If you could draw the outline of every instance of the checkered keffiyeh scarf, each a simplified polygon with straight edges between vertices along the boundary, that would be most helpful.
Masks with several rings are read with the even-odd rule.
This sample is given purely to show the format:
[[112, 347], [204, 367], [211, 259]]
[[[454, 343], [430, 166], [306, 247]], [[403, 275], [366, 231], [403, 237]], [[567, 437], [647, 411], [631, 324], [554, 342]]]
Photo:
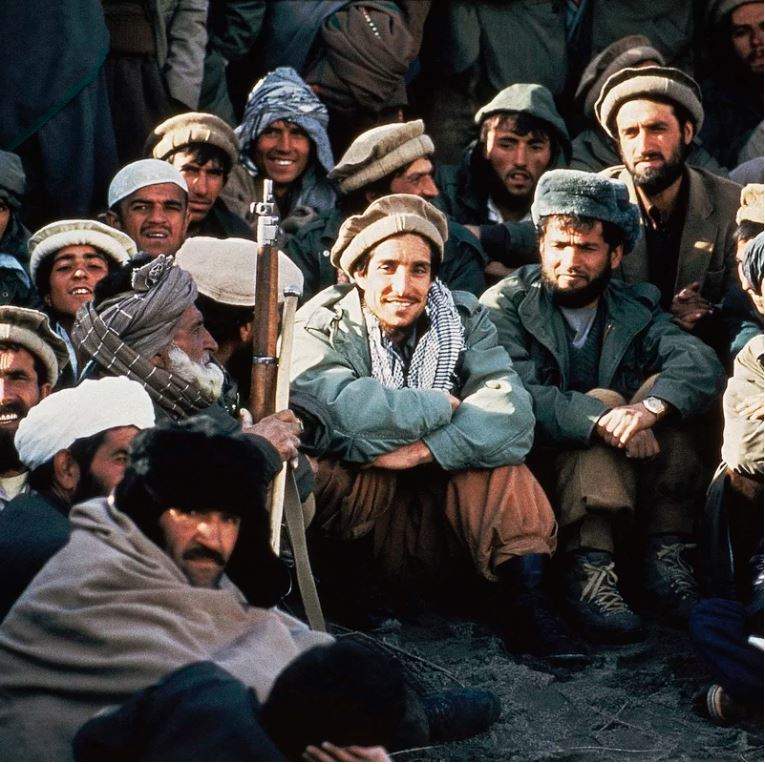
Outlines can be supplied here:
[[368, 309], [364, 311], [368, 330], [373, 377], [389, 389], [412, 388], [452, 390], [456, 382], [455, 368], [460, 354], [464, 349], [464, 330], [451, 293], [438, 279], [431, 285], [427, 298], [426, 311], [430, 324], [429, 328], [418, 340], [408, 368], [392, 343], [385, 338], [375, 317]]
[[161, 348], [170, 344], [172, 329], [182, 313], [195, 301], [197, 290], [189, 274], [173, 265], [173, 259], [160, 256], [144, 266], [136, 269], [132, 275], [133, 290], [101, 303], [98, 310], [89, 302], [79, 309], [72, 333], [73, 339], [79, 349], [106, 371], [115, 376], [125, 376], [142, 384], [154, 401], [173, 419], [182, 419], [208, 407], [214, 402], [208, 394], [195, 385], [166, 370], [154, 366], [148, 359]]

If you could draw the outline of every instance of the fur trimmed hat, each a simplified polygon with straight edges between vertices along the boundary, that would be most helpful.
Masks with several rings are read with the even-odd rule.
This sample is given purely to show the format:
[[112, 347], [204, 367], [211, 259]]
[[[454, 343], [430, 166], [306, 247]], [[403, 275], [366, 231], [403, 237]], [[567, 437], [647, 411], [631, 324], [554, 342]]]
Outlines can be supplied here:
[[188, 112], [167, 119], [154, 129], [147, 140], [145, 149], [155, 158], [163, 160], [176, 151], [193, 143], [209, 144], [222, 150], [230, 159], [232, 167], [238, 162], [239, 144], [233, 129], [222, 119], [213, 114], [197, 112]]
[[581, 77], [574, 97], [577, 102], [582, 101], [584, 114], [590, 118], [594, 117], [594, 111], [595, 103], [606, 80], [613, 74], [625, 68], [634, 67], [641, 63], [651, 61], [663, 66], [665, 62], [664, 55], [653, 47], [649, 38], [643, 35], [629, 35], [613, 42], [592, 59], [585, 69]]
[[[231, 237], [226, 239], [198, 236], [187, 239], [175, 256], [176, 265], [190, 273], [197, 285], [199, 293], [219, 303], [232, 306], [251, 307], [255, 305], [256, 268], [259, 248], [254, 241]], [[281, 303], [285, 291], [302, 295], [304, 278], [301, 271], [284, 252], [279, 251], [278, 295]]]
[[348, 276], [352, 276], [353, 266], [362, 255], [377, 244], [394, 235], [407, 232], [418, 234], [430, 242], [438, 252], [439, 258], [443, 257], [444, 245], [448, 237], [448, 226], [446, 216], [434, 206], [419, 196], [408, 194], [395, 194], [382, 197], [376, 200], [360, 215], [352, 215], [343, 222], [330, 255], [332, 265], [344, 271]]
[[328, 177], [336, 181], [341, 192], [346, 194], [384, 177], [390, 173], [434, 152], [434, 145], [432, 139], [424, 133], [424, 121], [420, 119], [409, 122], [389, 124], [375, 127], [361, 134], [353, 141]]
[[253, 604], [270, 608], [289, 587], [289, 572], [271, 549], [269, 518], [266, 506], [266, 494], [269, 483], [282, 467], [275, 449], [264, 446], [262, 440], [244, 434], [234, 435], [224, 434], [215, 421], [205, 415], [197, 415], [180, 422], [164, 424], [139, 433], [131, 444], [129, 462], [123, 479], [115, 491], [115, 503], [118, 509], [128, 515], [145, 535], [160, 546], [164, 546], [158, 519], [167, 509], [174, 508], [186, 511], [217, 511], [230, 513], [242, 518], [236, 546], [225, 571]]
[[30, 262], [29, 268], [32, 280], [36, 282], [37, 272], [43, 260], [65, 247], [77, 245], [89, 245], [108, 257], [118, 266], [126, 263], [129, 258], [137, 253], [137, 247], [131, 238], [123, 232], [110, 226], [95, 220], [64, 220], [51, 223], [36, 231], [29, 240]]
[[575, 170], [558, 169], [549, 171], [542, 175], [537, 185], [531, 211], [532, 218], [536, 226], [543, 217], [554, 215], [574, 215], [609, 222], [620, 228], [624, 236], [624, 248], [625, 254], [631, 251], [640, 233], [640, 214], [637, 205], [630, 201], [628, 189], [624, 183], [597, 174]]
[[699, 85], [695, 80], [684, 72], [676, 68], [659, 66], [629, 67], [621, 70], [610, 76], [603, 86], [595, 106], [595, 114], [601, 126], [612, 139], [618, 140], [612, 129], [611, 124], [623, 103], [636, 99], [657, 97], [669, 100], [685, 108], [689, 113], [694, 123], [695, 135], [699, 132], [703, 123], [704, 116]]
[[48, 317], [44, 313], [31, 309], [7, 305], [0, 307], [0, 343], [10, 343], [19, 345], [41, 360], [47, 370], [47, 381], [52, 387], [56, 385], [61, 371], [69, 361], [68, 351], [65, 343], [51, 328]]
[[749, 221], [761, 224], [765, 224], [765, 186], [761, 184], [750, 183], [742, 188], [740, 199], [740, 206], [736, 214], [736, 223], [739, 224], [743, 221]]

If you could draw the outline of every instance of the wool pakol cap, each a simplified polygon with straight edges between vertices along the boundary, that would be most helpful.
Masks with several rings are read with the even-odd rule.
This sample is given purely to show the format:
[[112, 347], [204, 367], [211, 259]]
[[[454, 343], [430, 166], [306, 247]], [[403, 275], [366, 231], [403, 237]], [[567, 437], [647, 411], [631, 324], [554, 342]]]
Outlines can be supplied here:
[[172, 117], [158, 125], [152, 132], [147, 143], [153, 157], [164, 161], [169, 155], [182, 148], [194, 143], [201, 143], [215, 146], [227, 154], [231, 161], [232, 166], [238, 162], [239, 144], [233, 129], [222, 119], [210, 113], [190, 112]]
[[753, 0], [711, 0], [708, 7], [708, 13], [711, 18], [713, 24], [717, 25], [724, 21], [727, 15], [743, 5], [748, 4], [753, 2]]
[[[259, 247], [254, 241], [231, 237], [223, 240], [210, 237], [197, 236], [187, 239], [176, 255], [175, 262], [177, 266], [190, 273], [197, 285], [199, 293], [217, 302], [232, 306], [251, 307], [255, 305], [256, 269]], [[298, 295], [302, 294], [304, 277], [298, 266], [293, 263], [285, 253], [279, 251], [278, 293], [280, 303], [286, 290]]]
[[701, 93], [698, 83], [683, 71], [672, 67], [650, 66], [641, 68], [635, 67], [628, 67], [614, 74], [604, 83], [595, 106], [595, 113], [600, 124], [612, 139], [617, 140], [616, 136], [608, 125], [624, 103], [633, 100], [644, 98], [650, 100], [653, 96], [669, 100], [684, 107], [689, 113], [694, 123], [696, 135], [703, 125], [704, 114], [701, 99]]
[[158, 159], [151, 158], [134, 161], [119, 170], [112, 180], [108, 190], [108, 206], [111, 210], [116, 204], [140, 189], [148, 186], [169, 183], [175, 184], [188, 195], [188, 185], [179, 170], [169, 163]]
[[384, 177], [390, 173], [434, 152], [434, 145], [432, 139], [424, 133], [424, 121], [419, 119], [410, 122], [388, 124], [373, 128], [359, 135], [351, 144], [341, 159], [328, 176], [337, 182], [341, 193], [346, 194]]
[[595, 103], [606, 80], [613, 74], [625, 68], [634, 67], [643, 62], [651, 61], [661, 65], [665, 65], [665, 58], [658, 50], [653, 47], [649, 38], [643, 35], [630, 35], [617, 40], [607, 47], [591, 60], [583, 72], [575, 94], [575, 101], [583, 100], [583, 110], [588, 117], [593, 117]]
[[538, 182], [531, 210], [532, 220], [537, 225], [542, 217], [554, 215], [574, 215], [612, 223], [622, 230], [624, 237], [624, 248], [625, 254], [632, 250], [640, 232], [640, 213], [637, 205], [630, 201], [628, 189], [624, 183], [593, 173], [574, 170], [558, 169], [545, 172]]
[[150, 397], [140, 383], [120, 376], [84, 381], [76, 387], [62, 390], [49, 395], [29, 410], [27, 415], [19, 424], [14, 441], [21, 462], [31, 470], [49, 461], [58, 451], [70, 447], [77, 439], [89, 437], [116, 427], [133, 426], [142, 429], [153, 427], [155, 423], [154, 407]]
[[765, 186], [762, 184], [748, 184], [741, 190], [740, 205], [736, 215], [736, 223], [739, 224], [743, 221], [748, 221], [761, 224], [765, 224]]
[[29, 240], [30, 262], [30, 272], [33, 282], [41, 264], [45, 258], [65, 247], [77, 245], [89, 245], [108, 257], [118, 265], [122, 265], [133, 255], [137, 254], [137, 247], [131, 238], [123, 232], [98, 221], [90, 220], [63, 220], [51, 223], [36, 231]]
[[353, 215], [346, 219], [341, 227], [336, 241], [331, 251], [330, 259], [333, 266], [338, 267], [351, 277], [354, 262], [370, 249], [391, 236], [402, 233], [411, 233], [418, 234], [427, 239], [437, 250], [441, 259], [443, 257], [444, 245], [448, 237], [448, 226], [446, 216], [434, 206], [419, 196], [408, 194], [394, 194], [377, 199], [360, 215]]
[[69, 360], [66, 344], [52, 329], [46, 315], [36, 310], [13, 306], [0, 306], [0, 343], [11, 343], [19, 345], [41, 360], [46, 369], [46, 380], [39, 380], [40, 384], [46, 381], [53, 387], [57, 383], [61, 370], [66, 366]]

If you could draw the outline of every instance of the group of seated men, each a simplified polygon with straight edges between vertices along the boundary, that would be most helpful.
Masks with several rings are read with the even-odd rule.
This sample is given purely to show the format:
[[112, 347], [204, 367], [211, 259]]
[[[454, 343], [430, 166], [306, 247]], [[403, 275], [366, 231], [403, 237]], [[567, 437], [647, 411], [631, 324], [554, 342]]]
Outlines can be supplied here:
[[[723, 470], [750, 519], [755, 583], [754, 631], [761, 630], [763, 421], [763, 185], [741, 186], [685, 163], [704, 118], [697, 83], [678, 70], [651, 65], [620, 70], [606, 80], [593, 109], [625, 163], [598, 174], [568, 169], [569, 138], [545, 87], [516, 84], [502, 91], [475, 116], [481, 133], [460, 167], [433, 169], [433, 144], [420, 120], [376, 127], [359, 136], [329, 173], [338, 205], [299, 217], [294, 200], [311, 197], [292, 185], [315, 159], [306, 127], [270, 102], [249, 161], [274, 182], [279, 206], [293, 218], [279, 256], [279, 288], [302, 286], [290, 373], [294, 406], [253, 423], [241, 407], [249, 394], [258, 248], [247, 220], [231, 211], [220, 194], [240, 162], [240, 138], [213, 115], [189, 113], [160, 124], [146, 144], [153, 156], [124, 166], [112, 180], [103, 220], [54, 221], [31, 235], [27, 278], [43, 308], [0, 306], [0, 546], [5, 562], [0, 592], [0, 755], [22, 759], [103, 755], [168, 756], [172, 734], [140, 751], [134, 736], [150, 722], [151, 703], [200, 682], [234, 693], [241, 724], [229, 715], [231, 756], [296, 755], [328, 738], [321, 728], [294, 752], [268, 708], [285, 669], [333, 642], [277, 608], [290, 588], [289, 572], [270, 546], [265, 491], [285, 462], [293, 465], [317, 567], [340, 561], [344, 617], [374, 627], [368, 594], [379, 586], [387, 609], [413, 591], [444, 600], [474, 584], [487, 592], [508, 650], [573, 663], [585, 661], [593, 643], [640, 640], [647, 610], [680, 625], [689, 621], [702, 593], [693, 567], [706, 488], [719, 461], [722, 423], [718, 410], [733, 346], [738, 351], [724, 401]], [[403, 710], [383, 731], [331, 740], [330, 753], [312, 748], [311, 757], [376, 756], [366, 747], [437, 739], [440, 724], [425, 698], [414, 705], [425, 718], [425, 732], [402, 734]], [[20, 197], [15, 158], [5, 155], [5, 199]], [[488, 718], [496, 711], [486, 697], [459, 700], [483, 705]], [[104, 707], [124, 704], [123, 710], [88, 721]], [[403, 709], [407, 695], [400, 686], [390, 694]], [[174, 674], [192, 663], [202, 674]], [[637, 581], [629, 592], [623, 585], [626, 571]]]

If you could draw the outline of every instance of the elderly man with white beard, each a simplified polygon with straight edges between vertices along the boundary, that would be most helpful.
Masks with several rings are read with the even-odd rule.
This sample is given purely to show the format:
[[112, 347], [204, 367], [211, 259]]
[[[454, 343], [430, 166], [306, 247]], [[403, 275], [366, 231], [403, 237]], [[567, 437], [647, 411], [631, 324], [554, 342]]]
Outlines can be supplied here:
[[[72, 332], [74, 342], [85, 361], [82, 376], [126, 376], [141, 383], [153, 400], [158, 421], [179, 421], [202, 411], [232, 432], [238, 429], [236, 395], [225, 385], [226, 373], [213, 357], [218, 346], [205, 327], [202, 315], [195, 305], [198, 291], [191, 275], [175, 265], [172, 258], [161, 255], [155, 258], [142, 253], [98, 284], [93, 301], [82, 306], [78, 313]], [[300, 424], [291, 411], [281, 411], [245, 429], [248, 433], [265, 438], [283, 460], [295, 459], [298, 454]]]

